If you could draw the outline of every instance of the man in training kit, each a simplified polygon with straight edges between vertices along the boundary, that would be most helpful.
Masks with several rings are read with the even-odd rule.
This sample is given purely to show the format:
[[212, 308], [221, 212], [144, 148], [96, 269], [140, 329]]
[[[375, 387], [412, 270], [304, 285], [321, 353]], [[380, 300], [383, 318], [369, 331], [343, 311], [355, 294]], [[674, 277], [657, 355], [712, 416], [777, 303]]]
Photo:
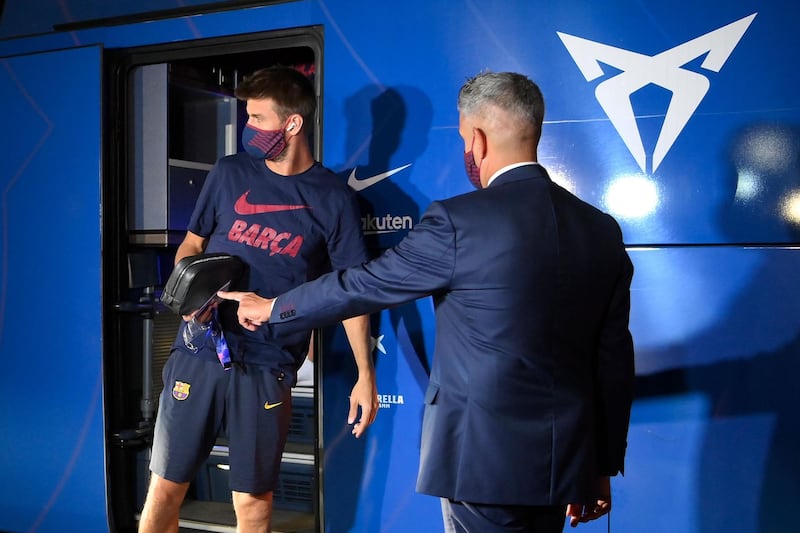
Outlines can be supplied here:
[[[363, 242], [359, 210], [352, 191], [331, 172], [313, 159], [308, 137], [313, 128], [317, 97], [310, 81], [298, 71], [287, 67], [270, 67], [246, 76], [234, 93], [247, 104], [248, 121], [241, 136], [245, 152], [220, 159], [207, 177], [174, 262], [195, 254], [221, 252], [237, 256], [246, 263], [246, 271], [235, 287], [266, 296], [276, 295], [332, 270], [362, 264], [368, 259]], [[311, 334], [309, 330], [281, 336], [272, 334], [267, 327], [252, 333], [238, 324], [235, 304], [221, 303], [210, 335], [196, 345], [183, 342], [183, 323], [164, 369], [164, 389], [159, 402], [150, 468], [152, 476], [138, 531], [144, 532], [178, 531], [179, 510], [192, 479], [209, 454], [220, 432], [228, 438], [232, 497], [239, 532], [270, 531], [272, 500], [291, 417], [291, 388], [295, 382], [297, 369], [305, 358]], [[358, 379], [351, 393], [349, 421], [358, 438], [377, 415], [376, 381], [371, 355], [368, 316], [362, 315], [342, 321], [358, 368]], [[220, 364], [220, 358], [229, 355], [228, 368]]]

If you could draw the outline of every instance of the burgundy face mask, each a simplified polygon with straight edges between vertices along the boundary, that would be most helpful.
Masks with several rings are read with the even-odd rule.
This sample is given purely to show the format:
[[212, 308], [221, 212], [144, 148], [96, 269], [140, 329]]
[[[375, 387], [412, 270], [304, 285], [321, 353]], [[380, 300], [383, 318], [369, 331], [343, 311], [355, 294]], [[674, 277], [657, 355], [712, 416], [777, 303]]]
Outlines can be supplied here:
[[483, 188], [480, 178], [480, 170], [478, 166], [475, 162], [472, 147], [474, 144], [474, 137], [470, 151], [464, 154], [464, 159], [466, 174], [471, 184], [477, 189]]
[[272, 160], [278, 157], [285, 149], [287, 145], [283, 129], [275, 130], [262, 130], [247, 123], [242, 133], [242, 144], [245, 150], [254, 157], [262, 159]]

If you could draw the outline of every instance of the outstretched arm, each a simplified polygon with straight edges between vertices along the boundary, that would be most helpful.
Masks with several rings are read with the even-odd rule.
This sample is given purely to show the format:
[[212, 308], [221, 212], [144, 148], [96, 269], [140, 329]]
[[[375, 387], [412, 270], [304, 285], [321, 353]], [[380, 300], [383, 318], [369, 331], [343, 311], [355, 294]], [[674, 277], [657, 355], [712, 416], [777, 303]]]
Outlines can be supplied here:
[[275, 299], [270, 299], [264, 298], [252, 292], [232, 291], [218, 291], [218, 296], [224, 299], [238, 302], [237, 316], [241, 326], [251, 331], [256, 331], [260, 326], [269, 321]]
[[278, 296], [273, 310], [273, 301], [244, 293], [221, 293], [220, 296], [240, 301], [238, 313], [240, 324], [251, 331], [268, 322], [272, 328], [283, 333], [306, 330], [333, 324], [348, 318], [372, 313], [430, 295], [447, 287], [450, 282], [456, 258], [455, 231], [443, 203], [433, 202], [416, 226], [399, 244], [368, 263], [344, 270], [331, 272], [296, 287]]
[[[370, 352], [370, 328], [368, 315], [360, 315], [342, 321], [350, 344], [358, 371], [358, 379], [351, 392], [348, 423], [354, 425], [352, 432], [356, 437], [360, 437], [366, 429], [375, 419], [378, 410], [377, 391], [374, 367]], [[217, 294], [225, 299], [239, 302], [237, 314], [240, 325], [253, 332], [269, 320], [275, 300], [264, 298], [252, 292], [230, 291], [221, 291]], [[361, 417], [357, 420], [359, 407], [361, 411]]]

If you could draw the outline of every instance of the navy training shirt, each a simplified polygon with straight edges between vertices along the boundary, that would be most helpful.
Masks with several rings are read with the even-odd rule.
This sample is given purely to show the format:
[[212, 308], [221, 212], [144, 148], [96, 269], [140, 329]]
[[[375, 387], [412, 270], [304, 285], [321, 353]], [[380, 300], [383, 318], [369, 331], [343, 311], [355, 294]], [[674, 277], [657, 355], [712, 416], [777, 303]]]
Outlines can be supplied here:
[[[361, 229], [360, 211], [353, 191], [330, 171], [317, 162], [304, 173], [284, 177], [269, 170], [262, 159], [257, 159], [244, 152], [220, 159], [208, 174], [189, 223], [188, 230], [208, 239], [206, 253], [223, 252], [238, 256], [248, 265], [249, 272], [232, 289], [254, 292], [263, 297], [274, 297], [306, 281], [314, 279], [332, 269], [337, 270], [364, 263], [368, 259]], [[252, 332], [240, 327], [235, 315], [236, 303], [224, 303], [219, 307], [223, 329], [231, 351], [232, 360], [257, 364], [300, 364], [308, 346], [310, 332], [284, 337], [275, 337], [268, 326]], [[176, 345], [183, 345], [179, 334]]]

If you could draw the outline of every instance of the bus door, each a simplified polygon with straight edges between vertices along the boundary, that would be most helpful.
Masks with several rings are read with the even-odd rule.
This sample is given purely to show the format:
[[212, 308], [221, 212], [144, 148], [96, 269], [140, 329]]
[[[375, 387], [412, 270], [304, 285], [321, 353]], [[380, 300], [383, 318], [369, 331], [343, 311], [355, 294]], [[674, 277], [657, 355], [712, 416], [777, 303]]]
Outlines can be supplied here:
[[0, 375], [0, 473], [0, 531], [107, 531], [102, 362], [101, 229], [101, 47], [93, 46], [50, 52], [0, 58], [0, 110], [4, 147], [0, 165], [0, 349], [2, 360]]

